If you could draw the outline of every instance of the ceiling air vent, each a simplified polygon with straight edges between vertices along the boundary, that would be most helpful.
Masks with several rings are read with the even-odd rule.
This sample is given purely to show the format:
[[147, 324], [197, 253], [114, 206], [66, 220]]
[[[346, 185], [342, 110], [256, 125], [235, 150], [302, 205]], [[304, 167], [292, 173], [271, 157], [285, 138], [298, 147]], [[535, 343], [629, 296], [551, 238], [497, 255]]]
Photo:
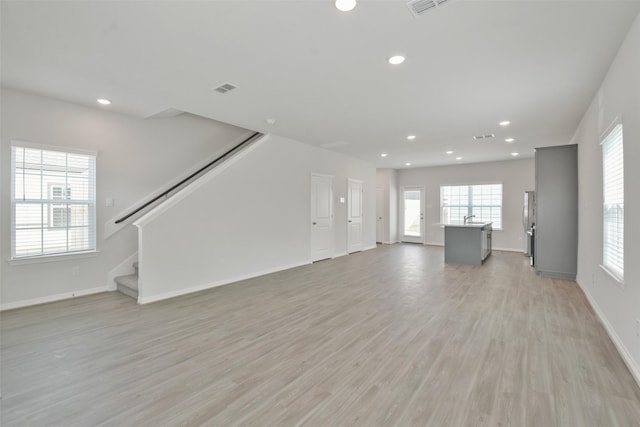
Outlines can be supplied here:
[[446, 3], [453, 1], [451, 0], [413, 0], [409, 2], [408, 1], [407, 5], [411, 11], [415, 16], [420, 16], [430, 11], [430, 10], [434, 10]]
[[495, 137], [495, 134], [485, 134], [483, 135], [479, 135], [473, 136], [474, 141], [475, 140], [479, 140], [490, 139]]
[[238, 87], [234, 85], [229, 83], [225, 83], [213, 89], [213, 90], [222, 94], [226, 94], [228, 92], [237, 88]]

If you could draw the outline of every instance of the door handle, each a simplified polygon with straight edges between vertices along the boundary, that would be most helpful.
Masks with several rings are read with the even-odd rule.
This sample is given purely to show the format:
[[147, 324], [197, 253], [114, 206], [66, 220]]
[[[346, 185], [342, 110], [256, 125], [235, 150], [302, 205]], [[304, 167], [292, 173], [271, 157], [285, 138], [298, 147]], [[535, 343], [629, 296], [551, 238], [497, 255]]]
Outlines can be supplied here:
[[314, 225], [317, 225], [317, 223], [315, 222], [311, 223]]
[[348, 220], [349, 223], [352, 223], [352, 220]]

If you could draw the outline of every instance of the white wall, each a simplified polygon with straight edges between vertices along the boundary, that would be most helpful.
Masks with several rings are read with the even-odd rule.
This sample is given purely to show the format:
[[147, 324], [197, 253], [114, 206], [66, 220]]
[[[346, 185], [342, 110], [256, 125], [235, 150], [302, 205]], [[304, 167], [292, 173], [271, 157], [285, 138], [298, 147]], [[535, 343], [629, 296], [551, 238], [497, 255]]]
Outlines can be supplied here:
[[[89, 108], [4, 88], [1, 88], [1, 128], [0, 241], [0, 307], [7, 308], [106, 289], [108, 272], [137, 250], [137, 230], [131, 224], [108, 239], [103, 239], [103, 224], [158, 189], [164, 189], [165, 185], [243, 137], [248, 131], [229, 125], [186, 114], [173, 118], [143, 120], [109, 112], [107, 108]], [[10, 148], [12, 140], [35, 142], [55, 146], [97, 151], [97, 242], [99, 254], [95, 257], [43, 263], [11, 265], [6, 261], [11, 257], [10, 240]], [[115, 207], [105, 207], [105, 200], [108, 196], [115, 200]], [[73, 277], [71, 271], [76, 265], [81, 273]]]
[[398, 204], [397, 181], [397, 171], [394, 169], [377, 169], [376, 174], [376, 183], [377, 187], [382, 188], [384, 192], [384, 210], [383, 217], [384, 229], [382, 243], [389, 244], [398, 242]]
[[444, 231], [440, 224], [440, 186], [451, 185], [503, 183], [503, 230], [493, 232], [493, 249], [524, 251], [524, 232], [522, 224], [523, 191], [534, 190], [535, 184], [535, 172], [534, 159], [525, 159], [495, 162], [436, 167], [406, 169], [398, 171], [398, 187], [418, 185], [425, 186], [426, 196], [426, 244], [444, 245]]
[[347, 195], [347, 180], [351, 178], [364, 181], [363, 249], [375, 248], [375, 230], [376, 184], [374, 166], [362, 161], [271, 134], [268, 139], [257, 144], [203, 180], [177, 197], [182, 199], [174, 205], [169, 204], [135, 222], [140, 226], [140, 302], [144, 303], [232, 282], [236, 280], [310, 263], [310, 178], [312, 173], [332, 175], [334, 188], [334, 249], [337, 256], [347, 252], [347, 206], [338, 201]]
[[[603, 83], [576, 132], [573, 142], [579, 144], [579, 240], [577, 281], [586, 293], [621, 352], [640, 383], [640, 338], [636, 334], [635, 320], [640, 318], [640, 228], [640, 200], [638, 186], [640, 179], [640, 82], [640, 16], [635, 22], [611, 66]], [[598, 266], [602, 263], [602, 161], [600, 137], [617, 116], [623, 121], [623, 137], [625, 185], [625, 256], [624, 287], [620, 286]]]

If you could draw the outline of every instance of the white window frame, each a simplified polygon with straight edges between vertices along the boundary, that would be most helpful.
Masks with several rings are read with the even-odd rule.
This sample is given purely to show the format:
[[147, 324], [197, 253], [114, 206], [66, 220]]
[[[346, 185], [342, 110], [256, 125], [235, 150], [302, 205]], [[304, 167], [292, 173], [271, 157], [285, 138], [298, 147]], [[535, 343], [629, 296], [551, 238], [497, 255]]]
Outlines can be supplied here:
[[[474, 209], [483, 208], [490, 208], [494, 209], [498, 208], [500, 213], [500, 226], [494, 226], [494, 230], [503, 230], [504, 224], [503, 210], [504, 192], [504, 185], [499, 182], [488, 182], [490, 183], [468, 184], [444, 185], [440, 186], [440, 224], [444, 225], [449, 224], [457, 224], [462, 223], [462, 219], [453, 221], [450, 218], [447, 222], [444, 217], [444, 207], [461, 207], [465, 206], [467, 209], [467, 215], [472, 215]], [[473, 205], [472, 200], [472, 188], [482, 186], [484, 185], [499, 185], [501, 190], [500, 205]], [[443, 190], [447, 187], [468, 187], [470, 196], [468, 205], [451, 205], [443, 206]], [[483, 219], [475, 216], [472, 221], [480, 221]]]
[[615, 280], [620, 285], [624, 285], [624, 158], [623, 123], [617, 118], [601, 137], [602, 157], [603, 224], [602, 233], [602, 263], [601, 268]]
[[[53, 260], [65, 257], [97, 253], [96, 240], [96, 152], [47, 145], [29, 142], [12, 140], [11, 145], [11, 256], [10, 261], [12, 263], [33, 260]], [[16, 181], [17, 167], [16, 150], [22, 148], [39, 150], [45, 152], [56, 152], [71, 155], [80, 155], [87, 156], [89, 160], [88, 191], [88, 198], [74, 201], [71, 197], [71, 186], [67, 182], [61, 183], [59, 179], [42, 186], [41, 198], [29, 199], [24, 198], [16, 199]], [[40, 252], [26, 254], [16, 253], [17, 235], [16, 205], [25, 204], [40, 204], [44, 210], [39, 225], [33, 229], [40, 229], [42, 233], [54, 229], [66, 229], [68, 233], [73, 228], [86, 228], [88, 236], [87, 244], [80, 249], [70, 249], [69, 239], [65, 244], [66, 250], [47, 251], [43, 241]], [[86, 206], [87, 210], [86, 225], [79, 226], [70, 224], [70, 215], [74, 206]], [[66, 225], [54, 224], [54, 209], [62, 207], [67, 210]], [[62, 198], [54, 196], [54, 187], [66, 188], [66, 192]], [[69, 180], [70, 172], [66, 169], [64, 181]]]

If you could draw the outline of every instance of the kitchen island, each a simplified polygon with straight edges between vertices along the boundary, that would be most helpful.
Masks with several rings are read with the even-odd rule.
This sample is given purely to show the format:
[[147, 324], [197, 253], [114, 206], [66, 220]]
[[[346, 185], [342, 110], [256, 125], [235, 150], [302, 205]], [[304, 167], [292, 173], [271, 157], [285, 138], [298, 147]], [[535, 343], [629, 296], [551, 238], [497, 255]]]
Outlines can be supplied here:
[[445, 263], [452, 263], [474, 265], [481, 265], [491, 253], [492, 227], [492, 222], [473, 222], [475, 223], [457, 224], [447, 224], [444, 226], [445, 230]]

